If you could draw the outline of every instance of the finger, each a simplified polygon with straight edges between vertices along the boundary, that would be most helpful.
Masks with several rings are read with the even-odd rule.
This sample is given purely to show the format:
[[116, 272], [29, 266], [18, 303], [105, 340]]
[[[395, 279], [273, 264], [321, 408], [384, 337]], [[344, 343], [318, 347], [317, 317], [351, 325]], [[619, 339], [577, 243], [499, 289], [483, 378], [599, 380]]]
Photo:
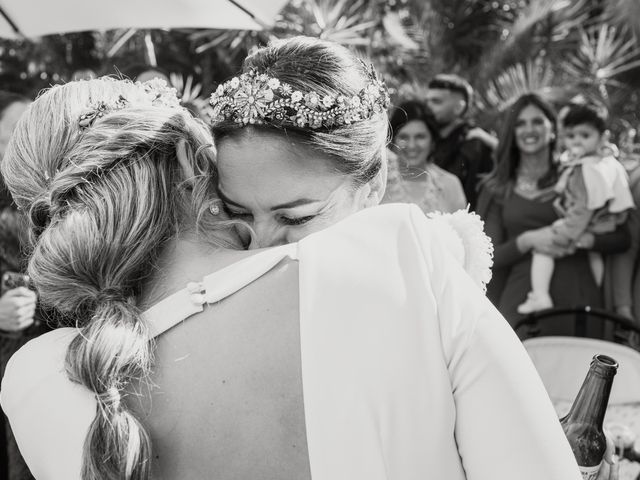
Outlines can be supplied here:
[[24, 308], [34, 304], [33, 300], [29, 298], [20, 296], [15, 296], [9, 299], [15, 310], [17, 311]]
[[609, 465], [609, 473], [608, 480], [619, 480], [619, 463], [617, 457], [617, 455], [613, 455], [612, 460], [613, 464]]
[[11, 320], [6, 323], [6, 327], [3, 327], [4, 329], [15, 332], [19, 331], [28, 326], [30, 318], [28, 317], [15, 316]]
[[37, 301], [37, 293], [34, 291], [29, 289], [25, 289], [26, 291], [24, 294], [25, 297], [30, 299], [35, 302]]
[[32, 291], [26, 288], [27, 287], [20, 286], [7, 291], [4, 296], [9, 297], [18, 297], [31, 296], [36, 294]]
[[34, 321], [33, 317], [21, 317], [19, 321], [19, 329], [21, 330], [25, 329], [30, 326], [34, 323]]
[[17, 318], [7, 322], [3, 322], [3, 323], [0, 327], [3, 330], [11, 332], [15, 332], [20, 330], [20, 324]]
[[20, 307], [17, 311], [17, 317], [22, 318], [31, 318], [34, 316], [35, 312], [35, 307], [27, 305], [29, 306]]
[[610, 431], [605, 427], [603, 430], [605, 434], [606, 444], [606, 448], [604, 453], [603, 460], [612, 465], [615, 452], [615, 444], [613, 440], [613, 437]]

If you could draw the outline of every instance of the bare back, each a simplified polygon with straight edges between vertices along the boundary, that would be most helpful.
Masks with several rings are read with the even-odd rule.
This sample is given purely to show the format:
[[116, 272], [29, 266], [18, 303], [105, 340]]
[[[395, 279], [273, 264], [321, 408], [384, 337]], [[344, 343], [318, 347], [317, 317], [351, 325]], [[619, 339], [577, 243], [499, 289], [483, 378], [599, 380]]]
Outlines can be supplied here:
[[[168, 480], [214, 478], [218, 480], [245, 478], [278, 479], [310, 479], [305, 427], [301, 373], [297, 261], [283, 260], [280, 264], [239, 291], [217, 303], [206, 306], [203, 312], [190, 317], [158, 337], [151, 385], [136, 385], [131, 388], [140, 396], [130, 396], [129, 403], [149, 429], [153, 443], [153, 478]], [[222, 250], [217, 252], [214, 259], [186, 262], [193, 267], [190, 280], [194, 281], [237, 258], [251, 256], [251, 252], [231, 252]], [[180, 271], [167, 283], [185, 286]]]

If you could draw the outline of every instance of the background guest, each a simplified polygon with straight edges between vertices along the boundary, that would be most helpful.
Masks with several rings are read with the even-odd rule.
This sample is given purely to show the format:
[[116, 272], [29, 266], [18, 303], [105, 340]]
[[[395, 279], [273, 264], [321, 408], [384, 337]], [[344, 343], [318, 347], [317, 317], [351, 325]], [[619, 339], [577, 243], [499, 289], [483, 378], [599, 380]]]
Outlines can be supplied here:
[[[558, 176], [558, 164], [555, 160], [556, 128], [556, 115], [554, 109], [536, 94], [527, 94], [519, 98], [508, 111], [500, 141], [495, 169], [482, 185], [477, 211], [485, 220], [485, 226], [494, 243], [494, 278], [489, 285], [488, 294], [501, 312], [513, 326], [523, 317], [516, 310], [518, 305], [524, 301], [531, 288], [530, 276], [531, 252], [535, 250], [551, 255], [557, 259], [549, 293], [557, 307], [602, 306], [602, 295], [592, 273], [587, 254], [588, 250], [609, 253], [625, 251], [629, 244], [629, 234], [625, 224], [612, 233], [595, 235], [580, 241], [579, 247], [559, 243], [550, 226], [559, 217], [553, 206], [556, 195], [553, 188]], [[566, 333], [566, 322], [556, 322], [549, 333]], [[590, 332], [599, 327], [587, 326]]]
[[423, 103], [416, 100], [411, 100], [402, 103], [391, 112], [390, 123], [392, 140], [391, 146], [393, 154], [389, 154], [389, 170], [387, 188], [383, 202], [400, 202], [415, 203], [426, 213], [437, 211], [452, 212], [465, 207], [467, 203], [461, 183], [458, 177], [435, 165], [432, 160], [434, 140], [437, 136], [437, 125]]
[[[624, 252], [610, 255], [606, 258], [605, 275], [603, 285], [606, 308], [631, 320], [640, 326], [640, 278], [638, 274], [640, 247], [640, 202], [640, 163], [637, 159], [628, 164], [629, 184], [636, 208], [630, 211], [627, 222], [631, 238], [630, 247]], [[640, 339], [637, 334], [620, 329], [617, 334], [622, 336], [625, 341], [635, 348], [640, 349]]]
[[[433, 154], [433, 160], [436, 165], [456, 175], [462, 183], [466, 197], [472, 209], [476, 206], [477, 187], [480, 176], [489, 173], [493, 166], [492, 148], [489, 143], [493, 143], [489, 134], [484, 135], [484, 139], [478, 138], [477, 130], [466, 117], [472, 102], [473, 90], [469, 82], [456, 75], [450, 74], [441, 74], [434, 77], [429, 83], [426, 98], [428, 107], [433, 113], [439, 129], [439, 135]], [[470, 135], [471, 130], [475, 130], [476, 134]]]
[[[41, 332], [39, 327], [33, 327], [36, 304], [36, 296], [34, 292], [23, 287], [3, 291], [0, 297], [0, 378], [4, 373], [6, 363], [11, 355], [26, 342]], [[8, 271], [21, 271], [24, 266], [22, 247], [22, 241], [26, 233], [26, 228], [23, 217], [12, 204], [11, 196], [0, 178], [0, 277]], [[0, 478], [15, 480], [31, 479], [32, 477], [18, 450], [3, 413], [0, 409]], [[17, 121], [30, 103], [29, 99], [11, 92], [0, 91], [0, 159], [3, 155]]]
[[[554, 190], [558, 195], [554, 205], [561, 216], [553, 225], [553, 232], [562, 238], [564, 243], [579, 242], [586, 233], [606, 233], [615, 231], [620, 224], [626, 222], [629, 210], [634, 209], [634, 203], [628, 183], [627, 173], [617, 159], [611, 155], [606, 124], [608, 116], [606, 110], [594, 104], [575, 104], [570, 106], [561, 122], [565, 147], [560, 158], [560, 175]], [[532, 261], [531, 283], [532, 289], [525, 302], [518, 307], [518, 313], [528, 313], [553, 307], [549, 292], [549, 284], [553, 274], [554, 262], [553, 257], [534, 251]], [[592, 251], [589, 255], [591, 267], [597, 284], [601, 285], [604, 272], [604, 262], [601, 255]]]

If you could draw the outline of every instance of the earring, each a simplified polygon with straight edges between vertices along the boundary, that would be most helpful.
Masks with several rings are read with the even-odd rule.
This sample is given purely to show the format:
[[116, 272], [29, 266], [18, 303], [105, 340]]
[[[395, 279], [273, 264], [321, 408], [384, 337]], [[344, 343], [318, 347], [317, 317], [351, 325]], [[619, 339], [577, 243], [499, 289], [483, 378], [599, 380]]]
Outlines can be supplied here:
[[212, 215], [217, 215], [220, 213], [220, 209], [216, 202], [214, 201], [212, 201], [209, 206], [209, 210]]

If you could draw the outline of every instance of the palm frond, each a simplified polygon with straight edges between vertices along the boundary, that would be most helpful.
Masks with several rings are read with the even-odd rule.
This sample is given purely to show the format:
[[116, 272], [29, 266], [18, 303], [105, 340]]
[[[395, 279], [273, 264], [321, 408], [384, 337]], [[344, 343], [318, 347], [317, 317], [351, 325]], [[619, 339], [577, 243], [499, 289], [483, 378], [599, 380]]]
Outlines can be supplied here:
[[584, 24], [588, 20], [591, 10], [588, 0], [537, 0], [528, 3], [520, 11], [510, 27], [505, 30], [505, 34], [502, 42], [496, 43], [496, 48], [486, 51], [480, 63], [481, 67], [478, 76], [483, 83], [498, 75], [507, 67], [520, 63], [525, 59], [532, 59], [544, 54], [552, 54], [561, 55], [564, 50], [571, 49], [575, 42], [570, 33], [576, 31], [577, 26]]
[[176, 73], [170, 73], [170, 80], [171, 84], [176, 90], [179, 97], [184, 102], [197, 101], [202, 91], [202, 84], [198, 83], [194, 83], [194, 79], [192, 75], [189, 75], [185, 78], [182, 74]]
[[630, 70], [640, 67], [640, 50], [635, 40], [625, 29], [621, 30], [611, 25], [605, 23], [597, 27], [581, 31], [581, 42], [579, 48], [575, 54], [567, 58], [565, 66], [566, 71], [576, 78], [580, 78], [587, 83], [600, 83], [615, 82], [615, 77]]
[[419, 45], [408, 33], [402, 24], [400, 17], [397, 12], [388, 12], [382, 19], [382, 23], [386, 33], [388, 34], [388, 38], [399, 47], [405, 49], [415, 51], [419, 49]]
[[231, 55], [238, 51], [243, 54], [259, 43], [267, 41], [270, 37], [269, 32], [241, 30], [202, 30], [193, 32], [189, 35], [189, 39], [195, 46], [194, 50], [196, 54], [202, 54], [209, 50], [217, 48], [224, 49]]
[[414, 79], [413, 81], [404, 83], [393, 91], [392, 104], [398, 104], [406, 100], [415, 100], [424, 101], [428, 89], [425, 83]]
[[520, 11], [517, 19], [511, 27], [508, 42], [512, 42], [525, 35], [531, 35], [534, 29], [541, 24], [545, 24], [550, 29], [547, 33], [551, 41], [558, 41], [564, 39], [571, 31], [580, 26], [589, 18], [589, 5], [587, 0], [536, 0], [538, 1], [529, 2], [527, 6]]
[[483, 52], [491, 49], [499, 42], [503, 33], [513, 21], [514, 11], [509, 2], [503, 1], [486, 2], [470, 0], [431, 0], [426, 8], [432, 14], [427, 25], [431, 32], [429, 36], [432, 46], [437, 46], [441, 55], [448, 59], [449, 70], [465, 69], [471, 65], [475, 65]]
[[634, 33], [636, 37], [640, 37], [640, 2], [637, 0], [607, 0], [605, 7], [604, 17], [613, 24], [618, 26], [630, 28]]
[[536, 93], [553, 102], [557, 101], [567, 96], [567, 88], [555, 86], [555, 76], [552, 66], [541, 57], [524, 63], [519, 63], [508, 67], [492, 81], [480, 95], [483, 106], [501, 111], [507, 108], [523, 94]]
[[170, 77], [171, 85], [175, 88], [180, 99], [181, 104], [189, 109], [192, 114], [206, 120], [210, 120], [212, 109], [207, 98], [201, 96], [203, 91], [203, 87], [201, 83], [194, 83], [193, 75], [189, 75], [185, 78], [182, 74], [176, 73], [170, 73]]
[[286, 36], [292, 33], [283, 30], [283, 26], [289, 28], [293, 25], [301, 25], [303, 28], [295, 27], [295, 33], [314, 36], [346, 45], [357, 46], [367, 46], [371, 41], [371, 32], [380, 22], [374, 2], [363, 0], [304, 0], [298, 8], [288, 8], [283, 11], [283, 20], [279, 24], [279, 31]]

